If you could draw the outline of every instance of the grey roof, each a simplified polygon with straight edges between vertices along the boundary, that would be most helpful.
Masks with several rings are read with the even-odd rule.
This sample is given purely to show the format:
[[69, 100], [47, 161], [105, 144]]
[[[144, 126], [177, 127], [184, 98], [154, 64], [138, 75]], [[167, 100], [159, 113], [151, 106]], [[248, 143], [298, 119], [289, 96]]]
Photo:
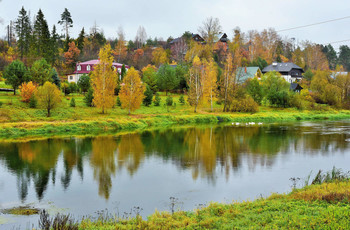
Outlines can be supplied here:
[[300, 67], [293, 63], [289, 62], [290, 63], [277, 63], [277, 65], [274, 65], [274, 63], [264, 68], [262, 71], [264, 73], [272, 71], [283, 72], [288, 72], [292, 69], [298, 69], [304, 72], [304, 70]]
[[290, 90], [294, 91], [298, 90], [302, 90], [304, 88], [302, 87], [297, 83], [291, 83], [290, 88]]

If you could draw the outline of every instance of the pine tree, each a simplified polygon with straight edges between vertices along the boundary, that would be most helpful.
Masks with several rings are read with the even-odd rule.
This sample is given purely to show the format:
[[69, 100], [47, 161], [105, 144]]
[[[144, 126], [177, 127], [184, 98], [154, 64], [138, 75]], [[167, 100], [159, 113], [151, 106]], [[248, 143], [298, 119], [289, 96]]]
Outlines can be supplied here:
[[62, 20], [58, 21], [58, 25], [59, 24], [64, 26], [65, 33], [65, 37], [67, 41], [69, 38], [69, 28], [73, 27], [73, 21], [70, 13], [66, 7], [64, 11], [61, 15], [61, 19]]
[[146, 106], [150, 106], [152, 104], [153, 92], [149, 86], [147, 85], [146, 84], [146, 89], [144, 93], [145, 98], [143, 100], [143, 104]]
[[59, 49], [58, 51], [59, 45], [59, 35], [58, 35], [56, 30], [56, 26], [54, 25], [51, 33], [50, 46], [48, 51], [49, 53], [48, 61], [51, 65], [55, 65], [57, 61], [59, 58]]
[[84, 47], [84, 42], [85, 34], [84, 27], [83, 27], [76, 41], [76, 44], [79, 50], [82, 51]]
[[49, 59], [50, 57], [49, 52], [48, 54], [47, 50], [50, 50], [50, 44], [51, 46], [50, 39], [50, 34], [47, 22], [41, 9], [39, 9], [38, 13], [35, 19], [33, 35], [35, 40], [36, 51], [35, 53], [37, 57], [44, 57], [45, 59]]
[[15, 29], [18, 39], [17, 43], [20, 54], [22, 60], [24, 56], [28, 54], [29, 50], [30, 39], [31, 29], [30, 20], [26, 10], [25, 10], [23, 6], [22, 8], [19, 12], [19, 16], [16, 21], [15, 24]]

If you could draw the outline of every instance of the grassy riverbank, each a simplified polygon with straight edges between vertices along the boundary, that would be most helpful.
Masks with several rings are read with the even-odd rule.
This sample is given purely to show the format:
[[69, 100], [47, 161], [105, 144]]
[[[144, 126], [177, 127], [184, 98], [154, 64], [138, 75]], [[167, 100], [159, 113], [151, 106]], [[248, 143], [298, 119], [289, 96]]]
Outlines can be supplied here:
[[[223, 122], [275, 122], [305, 120], [323, 120], [350, 119], [350, 111], [346, 110], [335, 110], [329, 107], [320, 107], [319, 110], [311, 111], [301, 111], [293, 108], [283, 109], [264, 107], [260, 107], [259, 112], [253, 114], [249, 113], [222, 113], [220, 105], [215, 105], [213, 113], [207, 109], [201, 109], [198, 113], [194, 113], [192, 108], [188, 104], [182, 105], [178, 102], [178, 95], [172, 95], [176, 105], [171, 107], [167, 107], [163, 104], [159, 106], [142, 107], [130, 116], [127, 115], [127, 111], [123, 110], [118, 106], [110, 110], [105, 114], [101, 114], [98, 108], [86, 107], [83, 102], [83, 96], [77, 95], [65, 97], [61, 106], [53, 111], [52, 117], [46, 117], [45, 110], [29, 108], [27, 104], [21, 102], [19, 97], [8, 93], [1, 93], [0, 100], [3, 104], [0, 110], [0, 139], [17, 138], [28, 136], [72, 135], [94, 134], [138, 130], [155, 127], [165, 127], [173, 125], [194, 124], [205, 124]], [[76, 101], [76, 107], [70, 107], [69, 102], [73, 96]], [[165, 102], [165, 95], [162, 95], [162, 101]]]
[[212, 203], [207, 207], [189, 212], [179, 211], [173, 214], [165, 212], [162, 213], [156, 212], [149, 217], [148, 220], [143, 220], [140, 216], [126, 220], [114, 219], [105, 219], [101, 218], [95, 222], [88, 219], [81, 221], [79, 229], [263, 229], [350, 229], [350, 182], [348, 180], [340, 182], [340, 181], [308, 186], [302, 189], [297, 189], [286, 195], [281, 195], [275, 194], [265, 199], [261, 199], [251, 202], [247, 202], [227, 204]]

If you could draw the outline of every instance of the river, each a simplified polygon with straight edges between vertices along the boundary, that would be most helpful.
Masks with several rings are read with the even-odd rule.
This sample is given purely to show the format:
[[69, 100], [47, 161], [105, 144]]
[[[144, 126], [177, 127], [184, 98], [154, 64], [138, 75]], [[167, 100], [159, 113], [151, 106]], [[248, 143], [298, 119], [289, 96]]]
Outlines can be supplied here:
[[[272, 192], [283, 193], [291, 191], [293, 183], [290, 178], [301, 178], [295, 182], [297, 187], [302, 186], [310, 173], [315, 174], [320, 169], [326, 171], [331, 170], [334, 166], [345, 171], [350, 170], [350, 121], [326, 121], [324, 122], [305, 122], [270, 124], [228, 124], [170, 128], [133, 133], [91, 137], [69, 137], [13, 142], [0, 142], [0, 209], [27, 205], [38, 208], [45, 208], [51, 213], [70, 213], [78, 220], [85, 216], [95, 217], [101, 214], [112, 214], [121, 217], [135, 216], [138, 211], [145, 218], [156, 210], [171, 211], [171, 202], [174, 210], [192, 210], [206, 205], [210, 202], [227, 202], [249, 200], [269, 196]], [[19, 216], [0, 214], [1, 229], [26, 229], [38, 225], [38, 215], [28, 216]]]

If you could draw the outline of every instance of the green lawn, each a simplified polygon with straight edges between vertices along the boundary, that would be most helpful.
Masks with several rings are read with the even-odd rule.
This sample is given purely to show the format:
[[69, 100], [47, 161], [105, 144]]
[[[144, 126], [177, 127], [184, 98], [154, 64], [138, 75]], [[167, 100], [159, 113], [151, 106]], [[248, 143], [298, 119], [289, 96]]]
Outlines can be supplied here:
[[252, 202], [233, 203], [227, 204], [212, 203], [207, 207], [188, 212], [182, 211], [178, 211], [173, 214], [166, 212], [161, 213], [156, 212], [144, 220], [140, 216], [130, 219], [108, 218], [110, 219], [102, 218], [92, 221], [88, 219], [83, 220], [78, 227], [81, 229], [349, 229], [350, 227], [350, 181], [341, 181], [326, 183], [319, 185], [312, 185], [302, 189], [296, 190], [286, 195], [275, 194], [265, 199], [259, 199]]

